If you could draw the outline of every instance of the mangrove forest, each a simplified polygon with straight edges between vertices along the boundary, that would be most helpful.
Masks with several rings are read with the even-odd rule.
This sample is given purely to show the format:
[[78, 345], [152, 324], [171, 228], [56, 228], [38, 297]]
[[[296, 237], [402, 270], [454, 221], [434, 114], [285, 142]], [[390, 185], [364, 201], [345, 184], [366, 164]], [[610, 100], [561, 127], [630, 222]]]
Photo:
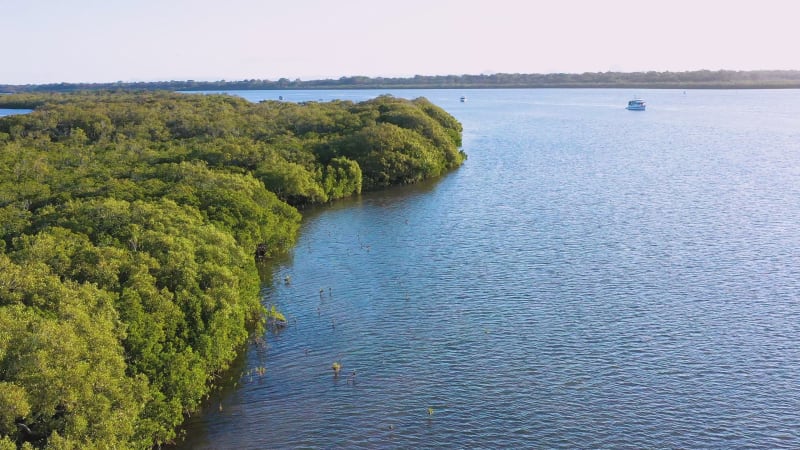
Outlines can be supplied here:
[[466, 159], [461, 147], [461, 123], [424, 98], [405, 100], [384, 95], [361, 103], [344, 101], [296, 103], [269, 101], [253, 103], [234, 96], [184, 94], [160, 91], [130, 92], [97, 91], [78, 93], [28, 93], [0, 96], [0, 108], [30, 108], [32, 113], [0, 117], [0, 449], [149, 448], [173, 441], [186, 415], [196, 411], [253, 333], [264, 324], [266, 309], [259, 296], [258, 260], [285, 253], [295, 242], [303, 207], [439, 176], [459, 166]]

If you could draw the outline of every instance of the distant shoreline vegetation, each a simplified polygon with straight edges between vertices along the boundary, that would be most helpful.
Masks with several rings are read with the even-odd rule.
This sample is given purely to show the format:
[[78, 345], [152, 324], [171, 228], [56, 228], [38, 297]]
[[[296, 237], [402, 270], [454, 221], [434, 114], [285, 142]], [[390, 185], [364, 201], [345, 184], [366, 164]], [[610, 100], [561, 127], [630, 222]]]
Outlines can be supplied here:
[[427, 76], [419, 75], [408, 78], [393, 78], [357, 76], [342, 77], [337, 79], [307, 80], [281, 78], [276, 81], [256, 79], [233, 81], [173, 81], [92, 83], [69, 83], [14, 85], [0, 85], [0, 93], [45, 92], [65, 92], [95, 90], [162, 90], [185, 91], [210, 90], [277, 90], [300, 89], [448, 89], [509, 88], [650, 88], [673, 89], [779, 89], [800, 88], [800, 70], [760, 70], [754, 71], [700, 70], [680, 72], [589, 72], [580, 74], [564, 73], [534, 74], [446, 75]]

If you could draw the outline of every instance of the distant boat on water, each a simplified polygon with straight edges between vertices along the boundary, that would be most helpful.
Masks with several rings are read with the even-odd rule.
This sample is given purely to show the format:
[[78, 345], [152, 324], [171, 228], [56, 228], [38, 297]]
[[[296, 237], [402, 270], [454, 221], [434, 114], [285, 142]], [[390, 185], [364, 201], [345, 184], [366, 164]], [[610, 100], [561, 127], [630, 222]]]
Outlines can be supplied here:
[[461, 96], [460, 98], [460, 102], [465, 102], [467, 101], [467, 97], [465, 96]]
[[626, 108], [627, 110], [636, 111], [644, 111], [646, 108], [646, 104], [643, 100], [639, 99], [634, 99], [629, 101], [627, 106]]

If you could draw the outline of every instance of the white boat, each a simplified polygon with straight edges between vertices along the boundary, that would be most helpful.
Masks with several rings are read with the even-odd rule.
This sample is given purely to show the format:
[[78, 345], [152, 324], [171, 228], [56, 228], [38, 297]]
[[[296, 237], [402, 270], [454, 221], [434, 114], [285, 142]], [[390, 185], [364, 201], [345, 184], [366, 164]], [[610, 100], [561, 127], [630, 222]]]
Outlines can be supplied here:
[[646, 104], [643, 100], [639, 99], [634, 99], [629, 101], [627, 106], [626, 108], [627, 110], [636, 111], [644, 111], [646, 108]]
[[467, 98], [466, 96], [461, 96], [460, 99], [461, 102], [466, 102]]

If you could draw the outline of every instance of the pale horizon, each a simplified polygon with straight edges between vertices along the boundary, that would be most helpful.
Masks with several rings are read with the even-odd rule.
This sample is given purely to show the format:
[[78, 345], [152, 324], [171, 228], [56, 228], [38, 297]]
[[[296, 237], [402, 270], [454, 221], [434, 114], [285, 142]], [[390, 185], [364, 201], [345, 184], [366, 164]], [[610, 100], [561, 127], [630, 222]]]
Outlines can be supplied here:
[[0, 68], [0, 84], [94, 83], [184, 80], [215, 81], [298, 79], [311, 80], [359, 76], [395, 78], [419, 75], [471, 75], [501, 73], [558, 73], [723, 70], [800, 70], [800, 55], [791, 47], [800, 40], [800, 29], [794, 25], [794, 4], [784, 0], [765, 0], [757, 4], [716, 1], [675, 1], [665, 4], [630, 0], [545, 2], [505, 0], [485, 1], [409, 0], [393, 8], [366, 0], [297, 0], [290, 2], [243, 0], [99, 1], [11, 0], [1, 8], [0, 23], [7, 40], [5, 62]]

